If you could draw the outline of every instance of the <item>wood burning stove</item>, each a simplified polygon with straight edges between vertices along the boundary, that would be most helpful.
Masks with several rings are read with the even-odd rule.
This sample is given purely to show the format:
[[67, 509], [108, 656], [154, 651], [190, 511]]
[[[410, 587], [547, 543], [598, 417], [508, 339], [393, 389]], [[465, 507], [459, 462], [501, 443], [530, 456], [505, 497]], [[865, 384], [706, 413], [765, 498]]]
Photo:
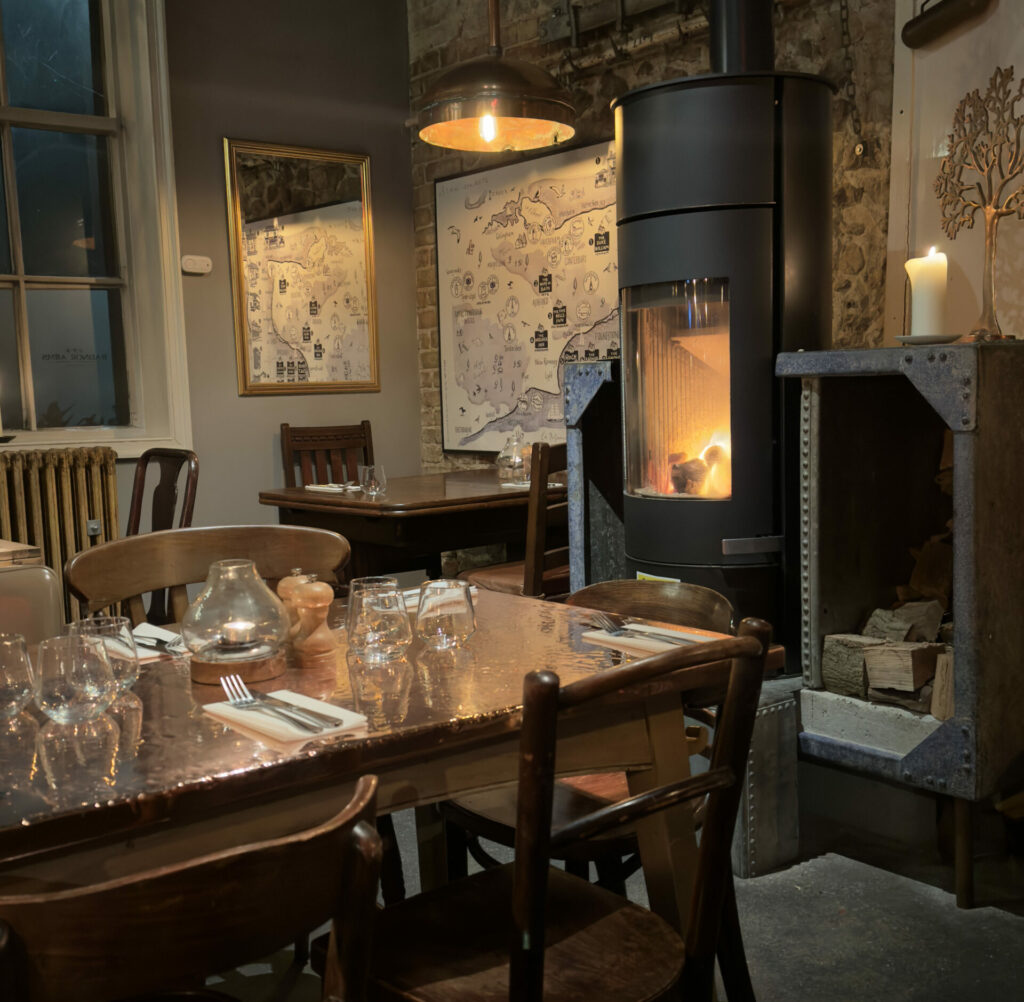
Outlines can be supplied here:
[[[779, 352], [826, 347], [831, 337], [831, 87], [823, 78], [772, 71], [762, 33], [743, 43], [742, 32], [763, 26], [763, 4], [724, 3], [713, 5], [712, 51], [721, 50], [719, 73], [661, 83], [633, 91], [614, 102], [617, 152], [617, 193], [625, 466], [623, 506], [625, 570], [695, 582], [728, 594], [741, 614], [761, 615], [775, 624], [781, 637], [798, 622], [798, 487], [796, 477], [798, 394], [774, 378], [774, 358]], [[719, 24], [737, 19], [743, 44], [721, 40], [734, 37]]]

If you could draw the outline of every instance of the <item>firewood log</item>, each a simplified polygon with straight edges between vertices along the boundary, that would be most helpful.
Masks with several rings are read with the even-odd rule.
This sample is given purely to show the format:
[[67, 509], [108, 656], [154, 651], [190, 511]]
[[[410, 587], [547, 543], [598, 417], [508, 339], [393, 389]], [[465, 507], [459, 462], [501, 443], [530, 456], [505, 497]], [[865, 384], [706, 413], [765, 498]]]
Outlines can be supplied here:
[[944, 649], [943, 645], [912, 642], [886, 642], [866, 648], [864, 652], [865, 666], [869, 687], [881, 689], [895, 689], [905, 692], [913, 692], [934, 676], [937, 656]]
[[880, 639], [853, 634], [836, 634], [825, 636], [821, 663], [823, 684], [828, 691], [843, 695], [865, 698], [867, 689], [864, 665], [866, 649], [883, 643]]

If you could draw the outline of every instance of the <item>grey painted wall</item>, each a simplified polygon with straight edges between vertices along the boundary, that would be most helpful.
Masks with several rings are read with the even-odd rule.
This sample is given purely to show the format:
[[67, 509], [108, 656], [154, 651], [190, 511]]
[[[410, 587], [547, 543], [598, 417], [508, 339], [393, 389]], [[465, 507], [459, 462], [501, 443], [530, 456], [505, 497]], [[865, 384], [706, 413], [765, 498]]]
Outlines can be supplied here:
[[[208, 276], [183, 276], [194, 447], [201, 461], [194, 525], [276, 522], [276, 510], [258, 505], [258, 490], [282, 483], [279, 424], [351, 424], [368, 417], [373, 423], [375, 453], [391, 476], [419, 473], [419, 416], [410, 145], [406, 121], [409, 105], [407, 24], [404, 0], [378, 0], [370, 5], [326, 0], [167, 0], [167, 34], [181, 253], [210, 256], [214, 268]], [[366, 153], [370, 155], [382, 392], [239, 397], [237, 386], [222, 143], [225, 137]], [[127, 515], [131, 471], [126, 467], [120, 474], [122, 523]]]

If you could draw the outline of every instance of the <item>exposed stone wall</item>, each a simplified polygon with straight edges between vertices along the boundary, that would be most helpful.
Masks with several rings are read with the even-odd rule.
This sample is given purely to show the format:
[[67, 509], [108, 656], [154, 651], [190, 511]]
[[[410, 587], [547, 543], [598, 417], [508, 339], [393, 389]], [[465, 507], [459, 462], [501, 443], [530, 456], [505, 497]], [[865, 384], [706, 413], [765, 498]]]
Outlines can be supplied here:
[[[837, 347], [872, 347], [882, 340], [891, 122], [894, 0], [859, 0], [848, 5], [854, 90], [851, 103], [843, 47], [839, 0], [775, 0], [777, 69], [821, 74], [841, 87], [834, 101], [833, 341]], [[505, 52], [547, 68], [571, 91], [578, 114], [577, 137], [584, 144], [608, 138], [614, 133], [609, 101], [637, 86], [709, 71], [706, 4], [690, 1], [678, 15], [671, 4], [631, 20], [621, 33], [610, 26], [581, 35], [579, 47], [570, 52], [568, 42], [539, 43], [538, 24], [560, 0], [504, 0], [501, 33]], [[515, 155], [464, 155], [423, 144], [411, 129], [415, 210], [419, 353], [424, 470], [477, 465], [492, 454], [442, 453], [441, 433], [433, 182], [441, 178], [518, 159]], [[427, 88], [441, 70], [487, 51], [487, 5], [481, 0], [408, 0], [412, 110], [417, 111]]]

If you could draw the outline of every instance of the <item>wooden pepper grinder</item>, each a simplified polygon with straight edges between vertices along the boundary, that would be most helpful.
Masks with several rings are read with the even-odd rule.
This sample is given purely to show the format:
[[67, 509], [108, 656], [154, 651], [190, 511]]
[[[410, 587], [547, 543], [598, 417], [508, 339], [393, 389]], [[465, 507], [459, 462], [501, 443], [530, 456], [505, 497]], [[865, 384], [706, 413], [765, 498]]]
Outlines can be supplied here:
[[292, 642], [298, 663], [302, 667], [312, 667], [322, 664], [326, 656], [333, 656], [339, 645], [334, 634], [327, 625], [328, 611], [334, 597], [333, 588], [327, 583], [314, 580], [309, 580], [298, 585], [294, 590], [293, 599], [298, 615], [298, 631]]
[[280, 579], [277, 586], [277, 593], [288, 611], [290, 624], [287, 638], [289, 642], [293, 641], [300, 629], [298, 609], [295, 604], [295, 593], [297, 588], [304, 583], [315, 580], [315, 576], [304, 574], [301, 568], [293, 568], [288, 575]]

